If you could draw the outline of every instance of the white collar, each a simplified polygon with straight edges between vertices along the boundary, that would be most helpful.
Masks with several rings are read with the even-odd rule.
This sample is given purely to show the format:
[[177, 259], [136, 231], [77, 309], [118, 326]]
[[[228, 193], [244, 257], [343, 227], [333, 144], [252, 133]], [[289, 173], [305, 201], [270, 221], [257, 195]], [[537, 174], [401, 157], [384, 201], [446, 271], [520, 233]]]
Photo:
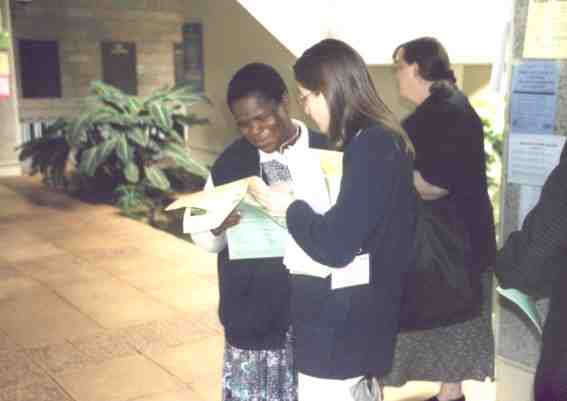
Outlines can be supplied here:
[[258, 148], [258, 150], [260, 157], [260, 162], [266, 162], [272, 160], [277, 160], [281, 161], [285, 160], [285, 155], [289, 152], [294, 152], [301, 149], [305, 149], [309, 148], [309, 132], [307, 127], [302, 121], [298, 120], [292, 119], [294, 125], [299, 128], [300, 132], [299, 137], [294, 144], [290, 145], [285, 149], [283, 153], [276, 151], [271, 153], [267, 153]]

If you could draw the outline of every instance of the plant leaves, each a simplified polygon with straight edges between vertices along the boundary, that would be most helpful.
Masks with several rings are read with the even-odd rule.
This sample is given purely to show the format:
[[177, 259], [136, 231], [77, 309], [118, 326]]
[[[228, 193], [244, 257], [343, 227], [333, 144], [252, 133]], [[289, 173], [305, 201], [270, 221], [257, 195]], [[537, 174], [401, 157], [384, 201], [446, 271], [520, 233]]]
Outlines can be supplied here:
[[96, 166], [97, 166], [104, 162], [108, 157], [114, 150], [116, 148], [117, 140], [116, 138], [111, 138], [107, 140], [96, 146], [97, 150], [96, 157]]
[[149, 106], [149, 110], [151, 115], [154, 120], [154, 123], [163, 130], [167, 131], [172, 128], [173, 122], [169, 112], [168, 111], [165, 106], [161, 104], [156, 102], [152, 102]]
[[139, 181], [140, 175], [139, 169], [135, 163], [133, 162], [129, 162], [126, 166], [123, 171], [126, 179], [130, 182], [132, 183], [136, 183]]
[[146, 129], [135, 127], [128, 132], [127, 137], [130, 141], [141, 146], [146, 146], [148, 143], [149, 139], [149, 135]]
[[177, 165], [190, 172], [206, 179], [209, 175], [209, 170], [203, 165], [191, 157], [187, 149], [187, 148], [174, 143], [169, 143], [164, 146], [164, 154], [174, 160]]
[[98, 150], [96, 146], [91, 147], [91, 148], [84, 150], [81, 156], [81, 161], [79, 166], [79, 170], [82, 175], [92, 177], [96, 171], [97, 165], [96, 163], [97, 159], [96, 155]]
[[130, 158], [131, 159], [129, 151], [129, 146], [127, 142], [126, 136], [122, 134], [119, 134], [118, 137], [117, 141], [116, 152], [118, 157], [125, 165], [131, 162]]
[[169, 181], [163, 172], [159, 168], [148, 166], [144, 167], [145, 175], [148, 180], [150, 185], [156, 188], [164, 191], [169, 189], [170, 185]]

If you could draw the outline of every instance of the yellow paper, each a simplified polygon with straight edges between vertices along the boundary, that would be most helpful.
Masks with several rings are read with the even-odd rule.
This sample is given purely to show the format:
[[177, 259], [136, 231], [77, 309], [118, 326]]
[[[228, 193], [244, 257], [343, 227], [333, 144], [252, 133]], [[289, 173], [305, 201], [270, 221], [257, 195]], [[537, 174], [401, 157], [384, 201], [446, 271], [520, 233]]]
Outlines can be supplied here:
[[0, 50], [0, 75], [9, 75], [10, 72], [9, 63], [8, 53], [4, 51]]
[[558, 59], [567, 58], [567, 2], [563, 0], [549, 0], [545, 1], [531, 0], [529, 4], [523, 55], [526, 58]]
[[316, 153], [320, 160], [320, 165], [323, 172], [325, 176], [338, 176], [342, 175], [342, 163], [343, 153], [341, 152], [328, 150], [312, 149], [312, 151]]

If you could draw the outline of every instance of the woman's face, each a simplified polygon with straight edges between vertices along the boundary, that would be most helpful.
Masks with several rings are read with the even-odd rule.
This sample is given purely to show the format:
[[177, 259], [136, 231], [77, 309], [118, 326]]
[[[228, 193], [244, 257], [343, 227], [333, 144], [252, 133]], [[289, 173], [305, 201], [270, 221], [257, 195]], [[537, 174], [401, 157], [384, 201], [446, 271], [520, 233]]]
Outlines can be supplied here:
[[417, 82], [417, 64], [409, 64], [405, 61], [404, 54], [404, 48], [400, 48], [396, 53], [394, 66], [395, 70], [395, 75], [397, 80], [400, 96], [413, 102], [415, 97], [414, 95]]
[[278, 149], [283, 142], [290, 137], [293, 132], [294, 128], [287, 111], [288, 98], [285, 96], [281, 104], [277, 105], [272, 102], [256, 96], [247, 96], [234, 101], [231, 105], [231, 110], [239, 130], [246, 140], [259, 149], [267, 153], [271, 153]]
[[330, 113], [328, 104], [324, 96], [321, 92], [313, 92], [305, 88], [298, 84], [298, 102], [302, 107], [306, 115], [308, 115], [316, 124], [321, 132], [327, 133], [330, 125]]

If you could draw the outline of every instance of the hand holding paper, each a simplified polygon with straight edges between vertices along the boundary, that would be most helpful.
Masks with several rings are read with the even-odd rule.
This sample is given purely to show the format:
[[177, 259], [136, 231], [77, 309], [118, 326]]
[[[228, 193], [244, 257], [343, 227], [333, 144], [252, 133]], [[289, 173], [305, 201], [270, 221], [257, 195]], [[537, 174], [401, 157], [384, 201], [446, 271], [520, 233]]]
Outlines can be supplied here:
[[260, 177], [252, 177], [249, 182], [248, 191], [256, 201], [266, 209], [271, 215], [278, 216], [285, 216], [287, 209], [291, 203], [295, 200], [288, 185], [282, 184], [271, 186], [266, 185]]
[[230, 214], [223, 222], [220, 226], [211, 230], [211, 231], [215, 236], [219, 236], [220, 235], [227, 230], [227, 229], [236, 225], [240, 222], [241, 216], [239, 211], [235, 209]]

